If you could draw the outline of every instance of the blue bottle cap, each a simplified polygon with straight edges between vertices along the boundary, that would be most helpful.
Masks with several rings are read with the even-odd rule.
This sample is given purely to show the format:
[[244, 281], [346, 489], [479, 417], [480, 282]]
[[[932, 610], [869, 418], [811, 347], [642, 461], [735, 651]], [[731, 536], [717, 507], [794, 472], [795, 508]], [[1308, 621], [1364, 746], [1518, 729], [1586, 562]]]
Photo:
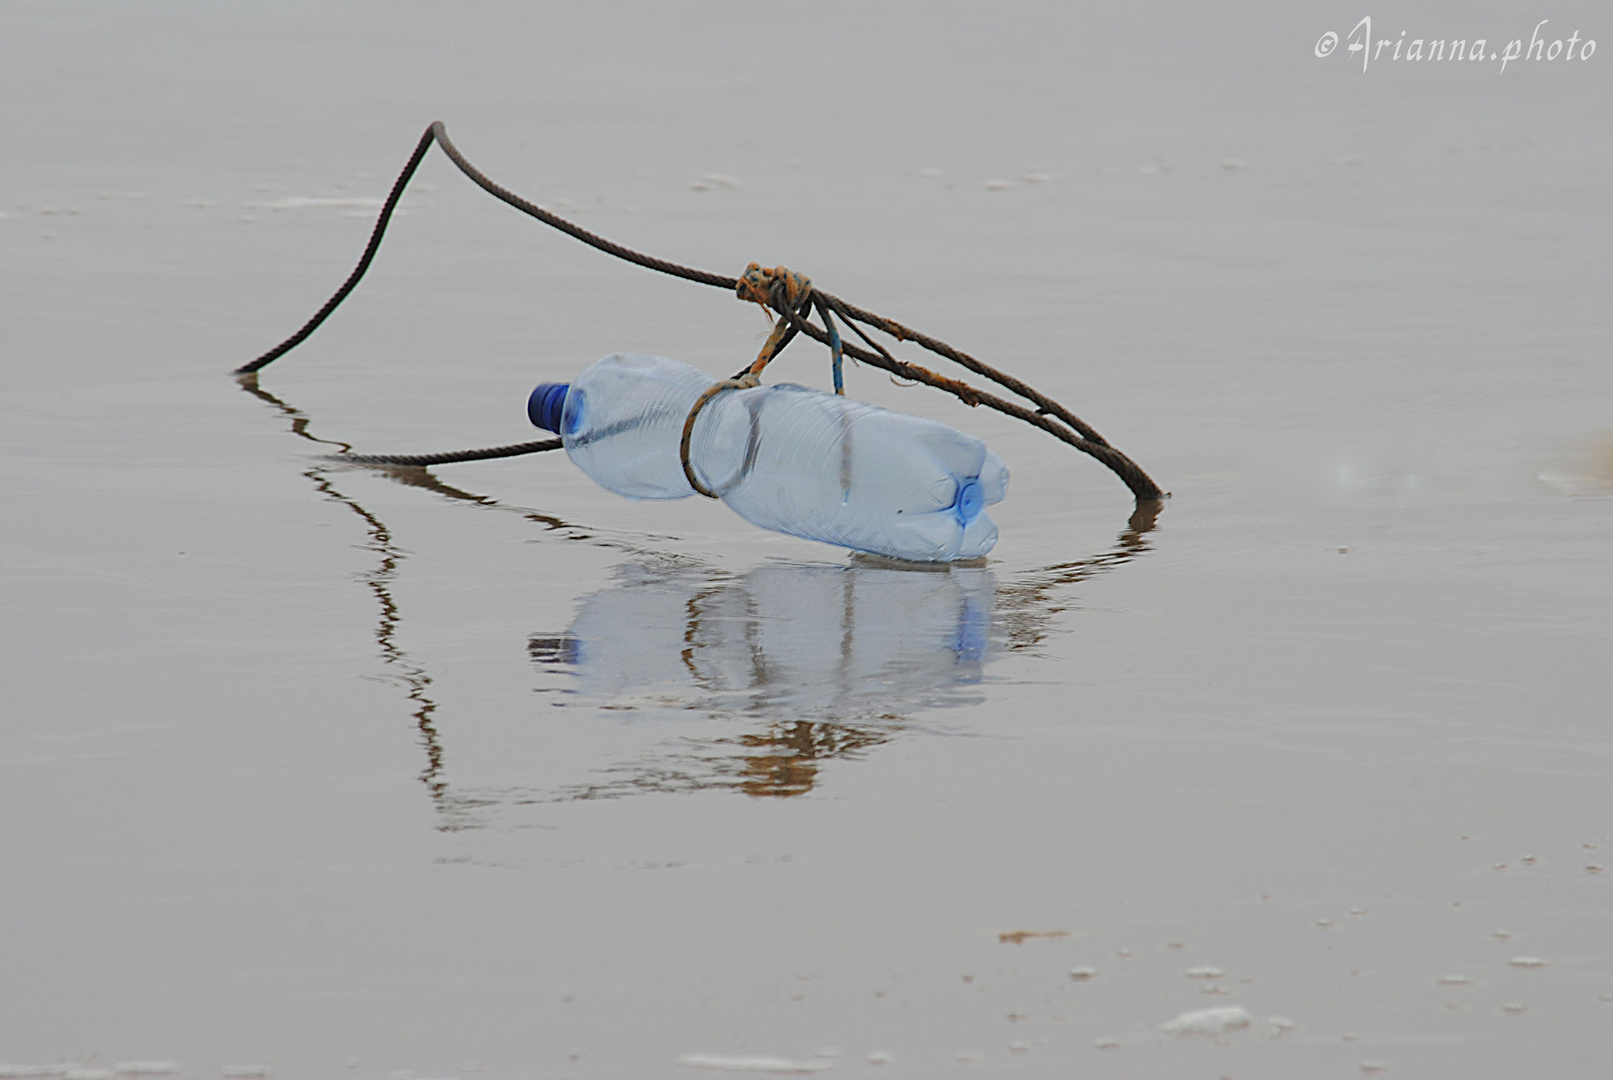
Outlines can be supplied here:
[[534, 426], [556, 433], [560, 432], [564, 406], [569, 388], [569, 383], [546, 383], [538, 385], [530, 395], [527, 405], [528, 416]]

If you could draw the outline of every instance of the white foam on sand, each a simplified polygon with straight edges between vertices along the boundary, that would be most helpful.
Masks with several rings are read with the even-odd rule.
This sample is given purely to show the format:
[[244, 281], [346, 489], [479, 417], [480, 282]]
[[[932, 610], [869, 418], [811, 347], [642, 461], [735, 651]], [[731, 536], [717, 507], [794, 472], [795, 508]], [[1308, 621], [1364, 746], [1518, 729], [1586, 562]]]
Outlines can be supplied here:
[[1251, 1026], [1254, 1017], [1242, 1006], [1224, 1006], [1213, 1008], [1183, 1012], [1172, 1020], [1160, 1025], [1160, 1030], [1177, 1034], [1203, 1034], [1214, 1035]]
[[739, 1056], [696, 1053], [683, 1055], [676, 1059], [676, 1064], [687, 1067], [729, 1072], [759, 1072], [775, 1074], [806, 1074], [824, 1071], [833, 1067], [835, 1062], [823, 1059], [795, 1060], [763, 1056]]

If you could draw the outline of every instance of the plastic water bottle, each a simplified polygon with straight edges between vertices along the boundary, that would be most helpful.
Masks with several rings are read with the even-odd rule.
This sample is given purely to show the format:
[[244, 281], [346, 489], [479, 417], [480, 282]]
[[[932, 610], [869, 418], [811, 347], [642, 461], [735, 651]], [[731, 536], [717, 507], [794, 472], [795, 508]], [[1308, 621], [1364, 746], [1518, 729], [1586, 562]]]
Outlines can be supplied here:
[[[995, 543], [998, 529], [983, 509], [1006, 496], [1008, 469], [981, 441], [943, 425], [794, 384], [782, 383], [718, 393], [701, 408], [692, 431], [689, 462], [700, 482], [751, 523], [783, 533], [889, 557], [915, 561], [944, 562], [983, 556]], [[535, 425], [560, 434], [570, 459], [602, 487], [633, 499], [676, 499], [695, 494], [685, 475], [678, 450], [685, 421], [698, 398], [715, 380], [697, 369], [666, 357], [617, 353], [599, 360], [570, 384], [541, 383], [528, 400], [529, 417]]]

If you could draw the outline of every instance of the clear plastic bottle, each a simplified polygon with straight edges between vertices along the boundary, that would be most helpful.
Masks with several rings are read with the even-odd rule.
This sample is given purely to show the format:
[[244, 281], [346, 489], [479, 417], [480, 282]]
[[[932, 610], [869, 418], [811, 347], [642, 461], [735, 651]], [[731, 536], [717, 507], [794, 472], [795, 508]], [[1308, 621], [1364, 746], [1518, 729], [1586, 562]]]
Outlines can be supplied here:
[[[940, 424], [793, 384], [783, 383], [718, 393], [699, 411], [691, 436], [690, 463], [701, 482], [752, 524], [795, 536], [898, 559], [941, 563], [984, 555], [995, 544], [997, 528], [983, 509], [1005, 497], [1009, 471], [981, 441]], [[612, 354], [595, 363], [570, 384], [542, 384], [532, 393], [527, 409], [534, 424], [560, 434], [570, 459], [604, 488], [634, 499], [676, 499], [695, 494], [683, 471], [679, 449], [685, 419], [713, 378], [676, 360], [639, 354]]]

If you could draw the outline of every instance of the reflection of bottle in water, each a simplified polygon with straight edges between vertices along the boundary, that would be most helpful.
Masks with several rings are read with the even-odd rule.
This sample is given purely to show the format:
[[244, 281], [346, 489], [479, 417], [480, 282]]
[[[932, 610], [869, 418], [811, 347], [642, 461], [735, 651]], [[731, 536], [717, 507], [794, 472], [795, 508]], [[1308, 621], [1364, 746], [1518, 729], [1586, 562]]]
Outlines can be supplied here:
[[767, 720], [884, 718], [921, 708], [977, 700], [967, 687], [978, 682], [988, 656], [994, 577], [982, 567], [926, 572], [859, 566], [765, 565], [733, 580], [703, 574], [643, 574], [588, 598], [564, 637], [533, 639], [533, 656], [552, 670], [574, 670], [581, 704], [632, 705], [640, 714], [689, 710]]
[[[940, 424], [790, 383], [720, 392], [701, 408], [692, 430], [689, 459], [700, 482], [753, 524], [787, 534], [896, 558], [920, 561], [950, 561], [983, 556], [995, 544], [997, 528], [983, 509], [1006, 495], [1008, 469], [981, 441]], [[682, 362], [638, 354], [612, 354], [594, 364], [570, 384], [540, 384], [528, 402], [532, 423], [561, 434], [569, 457], [601, 486], [630, 498], [671, 500], [695, 493], [683, 471], [679, 447], [686, 417], [713, 379]]]

